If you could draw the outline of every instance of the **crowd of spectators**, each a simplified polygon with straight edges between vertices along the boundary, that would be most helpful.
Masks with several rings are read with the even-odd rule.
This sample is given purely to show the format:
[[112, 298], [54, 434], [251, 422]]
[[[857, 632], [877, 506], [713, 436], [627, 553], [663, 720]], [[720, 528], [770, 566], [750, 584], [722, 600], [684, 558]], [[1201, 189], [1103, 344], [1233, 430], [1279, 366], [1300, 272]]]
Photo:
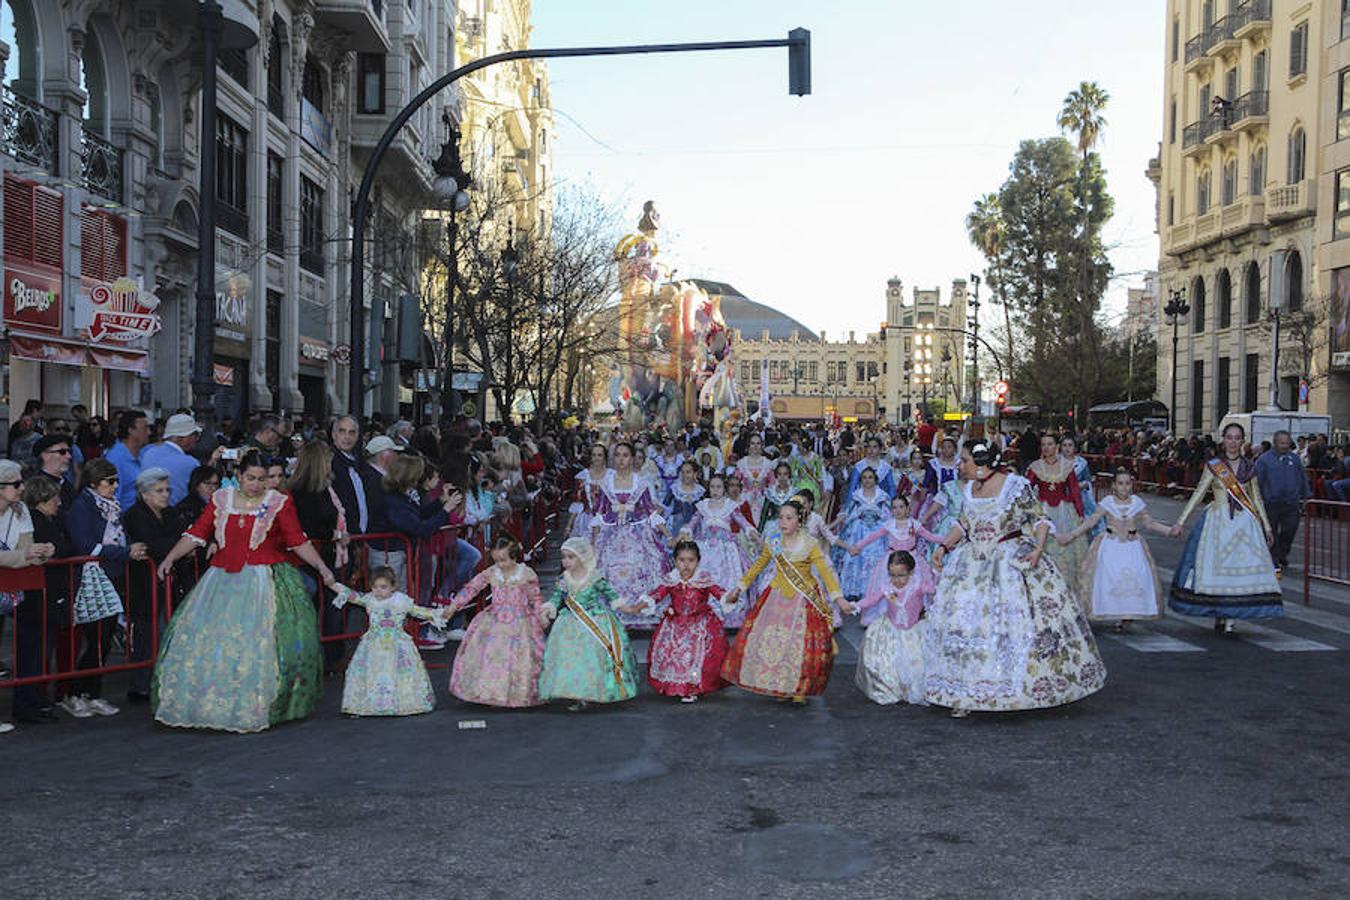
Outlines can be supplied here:
[[[561, 493], [583, 443], [555, 422], [539, 436], [525, 428], [460, 419], [443, 427], [338, 416], [323, 429], [314, 420], [262, 414], [239, 427], [228, 418], [209, 431], [184, 409], [156, 423], [138, 409], [116, 413], [112, 428], [77, 404], [66, 419], [31, 402], [10, 430], [9, 458], [0, 460], [0, 568], [21, 569], [44, 563], [43, 585], [0, 594], [0, 634], [13, 627], [0, 656], [0, 680], [102, 668], [115, 658], [144, 663], [173, 603], [185, 596], [213, 547], [179, 562], [167, 583], [157, 581], [155, 569], [222, 487], [234, 486], [236, 461], [249, 449], [260, 449], [268, 466], [268, 487], [288, 494], [304, 530], [330, 568], [349, 579], [380, 565], [394, 568], [402, 591], [420, 587], [420, 601], [451, 594], [472, 577], [482, 557], [461, 529], [476, 525], [485, 532], [540, 513]], [[24, 723], [46, 723], [62, 712], [76, 718], [118, 714], [100, 677], [95, 675], [16, 687], [12, 717]], [[360, 629], [329, 603], [316, 575], [295, 561], [322, 614], [322, 628], [328, 636]], [[82, 592], [93, 596], [101, 584], [116, 592], [122, 612], [93, 620], [81, 615]], [[130, 671], [125, 703], [148, 702], [152, 670], [143, 666]], [[339, 640], [324, 644], [329, 673], [341, 671], [347, 647]], [[414, 580], [408, 549], [421, 567]]]

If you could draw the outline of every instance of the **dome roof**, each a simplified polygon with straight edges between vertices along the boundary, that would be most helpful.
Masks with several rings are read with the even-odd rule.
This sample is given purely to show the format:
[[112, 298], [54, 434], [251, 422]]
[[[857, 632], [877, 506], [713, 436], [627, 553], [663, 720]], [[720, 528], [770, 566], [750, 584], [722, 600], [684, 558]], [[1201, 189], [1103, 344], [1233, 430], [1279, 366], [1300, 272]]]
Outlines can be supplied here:
[[705, 279], [695, 278], [689, 280], [709, 294], [721, 298], [720, 307], [723, 318], [729, 328], [740, 330], [743, 340], [756, 341], [762, 340], [763, 332], [767, 330], [771, 340], [790, 341], [795, 330], [801, 342], [819, 342], [819, 336], [811, 329], [797, 320], [763, 304], [750, 300], [730, 284]]

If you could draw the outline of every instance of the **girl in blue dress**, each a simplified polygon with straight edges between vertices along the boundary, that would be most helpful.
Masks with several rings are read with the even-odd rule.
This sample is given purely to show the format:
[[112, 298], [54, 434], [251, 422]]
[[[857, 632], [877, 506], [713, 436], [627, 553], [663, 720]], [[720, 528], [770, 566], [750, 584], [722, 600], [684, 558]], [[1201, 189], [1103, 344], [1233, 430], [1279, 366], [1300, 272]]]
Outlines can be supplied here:
[[876, 472], [869, 468], [861, 472], [859, 488], [851, 497], [844, 515], [845, 521], [839, 544], [833, 549], [834, 567], [839, 576], [844, 596], [851, 600], [864, 596], [873, 570], [879, 558], [885, 554], [885, 545], [874, 544], [865, 551], [855, 556], [848, 554], [848, 547], [860, 542], [890, 518], [890, 496], [879, 486]]

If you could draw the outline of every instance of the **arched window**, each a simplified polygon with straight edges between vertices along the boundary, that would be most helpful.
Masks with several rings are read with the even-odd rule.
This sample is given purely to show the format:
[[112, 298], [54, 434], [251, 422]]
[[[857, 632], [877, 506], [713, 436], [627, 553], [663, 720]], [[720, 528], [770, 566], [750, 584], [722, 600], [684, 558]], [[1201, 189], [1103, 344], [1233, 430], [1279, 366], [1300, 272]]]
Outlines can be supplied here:
[[1231, 326], [1232, 312], [1232, 291], [1231, 278], [1228, 270], [1225, 268], [1218, 271], [1216, 278], [1217, 329], [1225, 329]]
[[1296, 184], [1304, 180], [1305, 175], [1306, 151], [1306, 142], [1305, 133], [1302, 127], [1297, 127], [1290, 134], [1288, 144], [1288, 161], [1287, 184]]
[[1249, 194], [1253, 196], [1262, 196], [1264, 192], [1264, 186], [1266, 175], [1266, 147], [1260, 146], [1251, 154], [1250, 165]]
[[1253, 260], [1245, 266], [1244, 286], [1245, 318], [1246, 324], [1253, 324], [1260, 321], [1262, 310], [1261, 287], [1261, 276], [1259, 264]]
[[108, 106], [108, 85], [102, 50], [96, 34], [92, 31], [85, 32], [80, 71], [81, 81], [80, 87], [86, 94], [83, 112], [84, 127], [93, 133], [105, 138], [109, 137]]
[[1238, 167], [1236, 159], [1228, 159], [1222, 168], [1221, 183], [1221, 203], [1225, 206], [1233, 204], [1237, 198]]
[[36, 27], [31, 8], [25, 0], [3, 0], [0, 4], [0, 39], [9, 45], [9, 54], [5, 60], [2, 78], [4, 86], [31, 99], [40, 99], [41, 86], [39, 52]]
[[1197, 215], [1203, 215], [1208, 212], [1211, 200], [1211, 173], [1207, 168], [1199, 172], [1197, 176], [1196, 197], [1196, 209]]
[[1285, 270], [1287, 307], [1289, 312], [1298, 312], [1302, 309], [1303, 297], [1303, 268], [1300, 254], [1296, 251], [1291, 251], [1287, 257]]
[[1192, 281], [1191, 292], [1191, 299], [1192, 329], [1194, 333], [1202, 333], [1205, 327], [1206, 307], [1206, 299], [1205, 284], [1202, 277], [1198, 276]]

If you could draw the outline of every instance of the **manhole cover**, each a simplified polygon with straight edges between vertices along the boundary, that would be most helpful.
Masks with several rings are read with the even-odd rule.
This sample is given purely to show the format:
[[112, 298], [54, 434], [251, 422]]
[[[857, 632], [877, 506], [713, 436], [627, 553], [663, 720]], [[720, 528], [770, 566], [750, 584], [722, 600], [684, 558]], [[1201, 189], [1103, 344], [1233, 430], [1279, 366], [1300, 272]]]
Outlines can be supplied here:
[[832, 826], [813, 824], [787, 824], [769, 828], [747, 835], [743, 842], [745, 865], [753, 871], [795, 881], [835, 881], [858, 877], [874, 867], [876, 862], [870, 840], [864, 835]]

